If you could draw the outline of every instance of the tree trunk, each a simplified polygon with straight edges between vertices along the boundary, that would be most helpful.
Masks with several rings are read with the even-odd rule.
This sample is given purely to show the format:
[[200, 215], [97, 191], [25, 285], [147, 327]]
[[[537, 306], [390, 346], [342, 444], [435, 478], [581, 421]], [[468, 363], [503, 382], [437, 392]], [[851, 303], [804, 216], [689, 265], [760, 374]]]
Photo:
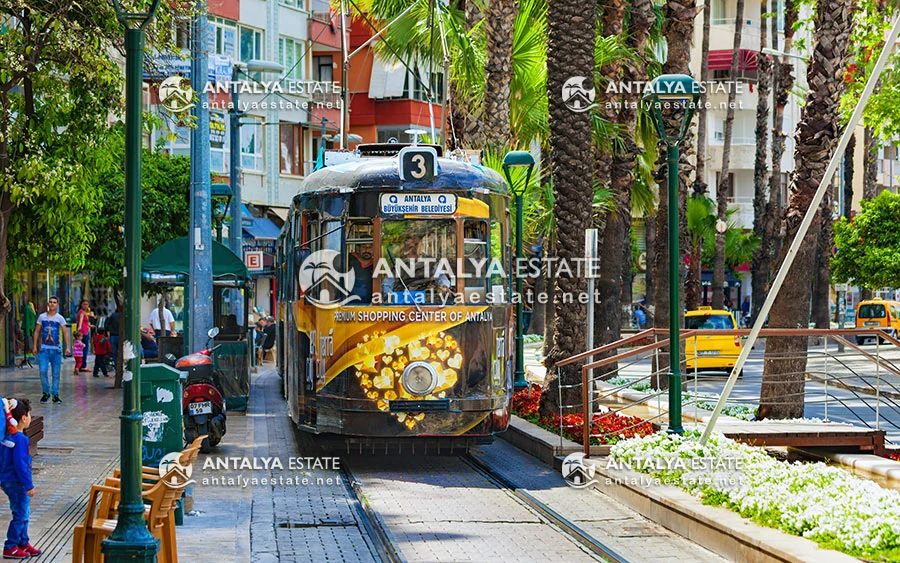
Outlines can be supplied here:
[[535, 278], [534, 289], [534, 301], [532, 305], [532, 314], [528, 329], [527, 334], [538, 334], [543, 335], [545, 330], [545, 324], [547, 305], [544, 301], [546, 294], [547, 281], [543, 271]]
[[513, 32], [517, 11], [516, 0], [492, 0], [487, 3], [489, 16], [485, 18], [486, 48], [487, 58], [485, 66], [486, 73], [484, 99], [484, 112], [483, 117], [486, 145], [496, 148], [510, 143], [510, 126], [509, 122], [510, 104], [510, 89], [512, 74], [512, 50]]
[[[836, 146], [840, 130], [838, 109], [843, 87], [842, 75], [847, 58], [847, 49], [853, 24], [852, 15], [853, 0], [834, 0], [826, 5], [820, 5], [815, 18], [815, 45], [807, 73], [808, 95], [796, 133], [795, 168], [792, 183], [790, 202], [785, 214], [786, 237], [778, 262], [783, 263], [787, 249], [797, 234], [798, 228], [823, 177], [825, 167]], [[773, 418], [802, 417], [804, 412], [804, 388], [808, 341], [806, 337], [768, 338], [765, 354], [765, 367], [760, 396], [760, 408]], [[800, 247], [771, 312], [769, 325], [774, 328], [794, 328], [797, 324], [804, 325], [809, 316], [810, 290], [821, 220], [817, 216], [812, 228]]]
[[700, 305], [700, 290], [702, 286], [702, 244], [691, 244], [690, 251], [690, 263], [687, 270], [688, 274], [687, 281], [685, 287], [685, 307], [688, 311], [697, 309]]
[[[669, 281], [667, 264], [668, 234], [667, 216], [668, 210], [666, 191], [667, 181], [666, 152], [664, 143], [660, 143], [655, 178], [660, 188], [655, 237], [654, 276], [654, 327], [668, 328], [670, 306], [674, 307], [680, 317], [682, 310], [681, 304], [669, 304], [669, 283], [681, 284], [681, 278]], [[662, 74], [690, 74], [691, 47], [696, 13], [696, 0], [668, 0], [663, 7], [664, 21], [662, 31], [668, 43], [667, 59], [662, 68]], [[683, 224], [684, 216], [683, 205], [692, 167], [689, 157], [693, 149], [693, 137], [690, 131], [681, 144], [681, 161], [679, 165], [679, 197], [680, 217], [679, 224], [680, 234], [687, 234]], [[666, 117], [666, 130], [677, 130], [681, 122], [680, 111]], [[660, 351], [659, 371], [666, 369], [669, 364], [668, 349]], [[667, 387], [669, 379], [664, 377], [658, 383], [660, 388]]]
[[[567, 0], [549, 0], [547, 11], [555, 16], [548, 19], [547, 79], [549, 114], [550, 169], [555, 197], [553, 210], [558, 233], [554, 256], [571, 264], [581, 256], [584, 248], [584, 230], [590, 226], [593, 191], [591, 165], [592, 122], [589, 112], [576, 113], [565, 105], [562, 94], [564, 83], [575, 75], [585, 77], [585, 88], [593, 88], [594, 52], [596, 6]], [[574, 300], [556, 309], [551, 350], [547, 357], [548, 377], [541, 398], [540, 412], [543, 416], [559, 411], [560, 407], [567, 407], [564, 412], [581, 411], [581, 387], [568, 387], [562, 390], [562, 405], [557, 404], [561, 385], [581, 385], [580, 364], [569, 365], [554, 369], [555, 363], [585, 350], [585, 331], [586, 309], [577, 299], [585, 290], [584, 279], [572, 274], [556, 276], [556, 298]]]
[[832, 199], [830, 189], [821, 203], [820, 210], [820, 230], [817, 245], [816, 268], [814, 279], [812, 302], [812, 322], [815, 323], [816, 328], [829, 329], [831, 317], [830, 310], [830, 276], [831, 272], [830, 265], [830, 259], [832, 255], [833, 236]]
[[854, 192], [853, 182], [854, 178], [856, 135], [855, 132], [850, 138], [848, 144], [844, 153], [842, 181], [843, 185], [843, 200], [840, 212], [841, 217], [851, 218], [852, 203]]
[[[484, 114], [484, 102], [478, 105], [472, 103], [468, 96], [462, 95], [466, 108], [461, 108], [458, 99], [456, 105], [457, 109], [464, 117], [463, 127], [457, 129], [458, 134], [462, 134], [465, 143], [463, 148], [483, 148], [485, 141], [485, 133], [482, 118]], [[482, 20], [482, 15], [479, 10], [478, 3], [473, 0], [465, 0], [465, 22], [467, 34]], [[461, 92], [466, 85], [460, 85]]]
[[[758, 56], [758, 81], [757, 86], [758, 100], [755, 131], [754, 194], [753, 206], [754, 214], [753, 231], [760, 243], [753, 255], [751, 263], [752, 289], [752, 303], [763, 302], [769, 275], [769, 261], [762, 256], [767, 214], [767, 190], [769, 183], [767, 156], [769, 137], [769, 100], [772, 82], [772, 62], [769, 56], [762, 55]], [[761, 49], [769, 47], [767, 26], [763, 24], [760, 29], [760, 41]], [[761, 0], [761, 13], [775, 11], [767, 9], [767, 0]]]
[[[863, 188], [862, 198], [867, 200], [872, 199], [878, 195], [880, 188], [877, 183], [878, 171], [878, 142], [871, 128], [866, 127], [864, 131], [864, 165]], [[873, 298], [874, 292], [868, 288], [860, 287], [860, 292], [859, 296], [860, 300], [868, 300]]]
[[[728, 191], [736, 189], [729, 180], [731, 148], [735, 113], [735, 105], [737, 90], [737, 75], [739, 71], [741, 42], [743, 26], [744, 0], [737, 0], [736, 9], [731, 67], [732, 82], [728, 94], [728, 103], [724, 128], [724, 136], [722, 166], [716, 192], [717, 212], [717, 219], [721, 222], [726, 221], [726, 217], [728, 205]], [[725, 233], [717, 230], [715, 240], [715, 246], [712, 288], [712, 308], [717, 309], [723, 309], [726, 304], [725, 296], [726, 286], [725, 259]]]
[[[648, 307], [654, 307], [655, 299], [655, 261], [654, 250], [656, 247], [656, 231], [657, 211], [656, 211], [644, 217], [645, 235], [645, 292], [644, 299]], [[648, 326], [657, 326], [652, 320], [648, 318]], [[653, 316], [655, 320], [655, 312]]]
[[[708, 125], [707, 120], [708, 112], [702, 109], [697, 114], [697, 134], [698, 140], [696, 149], [697, 153], [696, 168], [696, 173], [693, 191], [694, 196], [706, 195], [708, 188], [706, 181], [706, 155], [708, 143]], [[709, 50], [710, 36], [711, 0], [704, 0], [701, 53], [700, 81], [703, 86], [699, 100], [701, 109], [705, 107], [708, 97], [706, 88], [709, 83]]]
[[555, 289], [556, 284], [552, 278], [547, 277], [546, 266], [544, 266], [543, 270], [546, 282], [547, 302], [545, 312], [544, 330], [543, 334], [544, 338], [544, 343], [542, 353], [545, 358], [549, 353], [552, 346], [553, 336], [553, 328], [556, 322]]
[[[772, 136], [772, 165], [769, 180], [769, 197], [764, 218], [764, 235], [761, 239], [756, 254], [761, 272], [767, 272], [765, 285], [758, 288], [754, 280], [752, 304], [752, 317], [756, 319], [768, 292], [773, 258], [780, 249], [778, 233], [782, 206], [781, 193], [782, 160], [785, 148], [784, 115], [790, 92], [794, 86], [793, 65], [786, 59], [782, 60], [774, 59], [772, 76], [773, 80], [774, 114]], [[790, 52], [794, 31], [793, 27], [797, 19], [797, 7], [794, 0], [785, 0], [783, 52]], [[777, 45], [777, 18], [771, 18], [771, 32], [773, 45]]]

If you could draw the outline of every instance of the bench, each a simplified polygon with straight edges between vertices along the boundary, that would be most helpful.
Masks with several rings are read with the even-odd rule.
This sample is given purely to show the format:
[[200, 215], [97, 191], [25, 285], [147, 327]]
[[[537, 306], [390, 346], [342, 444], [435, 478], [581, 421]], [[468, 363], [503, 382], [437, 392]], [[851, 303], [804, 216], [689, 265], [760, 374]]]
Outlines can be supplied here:
[[37, 453], [38, 442], [44, 437], [44, 420], [43, 416], [38, 416], [33, 418], [31, 423], [24, 433], [30, 440], [29, 454], [33, 456]]

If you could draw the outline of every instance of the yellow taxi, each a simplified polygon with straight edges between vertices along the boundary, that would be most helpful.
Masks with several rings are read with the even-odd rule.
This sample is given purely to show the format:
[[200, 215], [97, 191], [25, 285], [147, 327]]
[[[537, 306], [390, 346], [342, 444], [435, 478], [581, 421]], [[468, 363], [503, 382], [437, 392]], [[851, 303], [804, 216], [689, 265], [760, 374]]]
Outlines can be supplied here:
[[[742, 348], [741, 337], [737, 335], [706, 335], [697, 337], [693, 337], [685, 339], [685, 357], [687, 370], [703, 370], [714, 369], [729, 370], [733, 367]], [[732, 313], [726, 310], [713, 309], [707, 306], [703, 306], [694, 311], [690, 311], [685, 314], [685, 328], [700, 330], [733, 330], [738, 328], [735, 318]]]
[[[855, 325], [857, 330], [872, 330], [877, 329], [885, 332], [896, 338], [900, 327], [900, 302], [877, 298], [861, 301], [858, 305], [856, 311], [856, 320]], [[857, 344], [863, 344], [868, 341], [874, 341], [875, 335], [856, 336]]]

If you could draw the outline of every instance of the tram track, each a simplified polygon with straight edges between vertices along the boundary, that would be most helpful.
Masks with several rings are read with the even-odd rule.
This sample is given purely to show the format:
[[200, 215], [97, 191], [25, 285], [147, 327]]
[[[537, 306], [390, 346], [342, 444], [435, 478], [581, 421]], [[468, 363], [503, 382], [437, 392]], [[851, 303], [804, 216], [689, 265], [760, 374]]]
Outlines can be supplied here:
[[618, 553], [595, 538], [572, 522], [526, 491], [518, 487], [494, 470], [488, 465], [471, 454], [467, 453], [459, 458], [487, 480], [505, 492], [512, 498], [527, 508], [533, 510], [550, 525], [557, 528], [574, 542], [606, 561], [617, 563], [628, 563], [628, 559]]
[[352, 506], [361, 527], [370, 541], [374, 556], [378, 557], [383, 563], [401, 563], [406, 561], [401, 555], [394, 539], [383, 520], [371, 505], [362, 490], [362, 485], [344, 462], [341, 466], [341, 474], [350, 496]]

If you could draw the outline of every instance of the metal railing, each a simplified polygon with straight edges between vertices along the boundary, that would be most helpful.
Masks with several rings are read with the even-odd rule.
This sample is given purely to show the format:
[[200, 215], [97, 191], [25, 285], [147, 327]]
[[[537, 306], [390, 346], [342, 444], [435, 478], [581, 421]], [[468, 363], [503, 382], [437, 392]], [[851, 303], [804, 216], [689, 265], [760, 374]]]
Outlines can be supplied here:
[[[803, 392], [787, 392], [762, 402], [769, 407], [795, 403], [798, 395], [803, 395], [804, 408], [822, 406], [824, 423], [839, 411], [844, 422], [886, 431], [900, 438], [900, 340], [876, 328], [868, 329], [763, 329], [760, 335], [768, 340], [786, 337], [805, 337], [813, 339], [807, 348], [805, 370], [763, 375], [764, 362], [799, 359], [798, 355], [766, 353], [751, 359], [747, 365], [752, 373], [745, 373], [741, 378], [744, 387], [754, 389], [755, 393], [732, 397], [726, 410], [748, 419], [760, 402], [759, 391], [763, 384], [802, 383]], [[589, 455], [592, 439], [602, 443], [614, 436], [619, 436], [647, 422], [660, 425], [668, 419], [668, 403], [663, 396], [668, 393], [667, 330], [653, 328], [629, 335], [617, 341], [576, 355], [557, 363], [553, 369], [582, 362], [580, 382], [559, 385], [559, 436], [574, 428], [576, 424], [566, 424], [563, 413], [584, 413], [584, 421], [581, 434], [585, 455]], [[705, 336], [728, 337], [746, 336], [750, 330], [683, 330], [680, 337], [687, 353], [682, 355], [682, 372], [685, 378], [694, 377], [683, 385], [682, 408], [697, 428], [702, 423], [703, 411], [711, 412], [720, 395], [716, 392], [700, 392], [700, 382], [705, 369], [699, 367], [698, 340]], [[633, 411], [638, 407], [643, 408], [638, 421], [610, 432], [593, 432], [596, 417], [615, 416]], [[587, 389], [588, 393], [581, 393], [581, 404], [563, 404], [564, 389]], [[875, 338], [875, 348], [864, 348], [856, 342], [856, 337]], [[737, 348], [733, 354], [720, 353], [716, 358], [736, 360], [741, 349]], [[610, 356], [597, 360], [593, 358], [606, 354]], [[807, 385], [810, 380], [821, 385]], [[661, 359], [666, 366], [660, 370]]]

